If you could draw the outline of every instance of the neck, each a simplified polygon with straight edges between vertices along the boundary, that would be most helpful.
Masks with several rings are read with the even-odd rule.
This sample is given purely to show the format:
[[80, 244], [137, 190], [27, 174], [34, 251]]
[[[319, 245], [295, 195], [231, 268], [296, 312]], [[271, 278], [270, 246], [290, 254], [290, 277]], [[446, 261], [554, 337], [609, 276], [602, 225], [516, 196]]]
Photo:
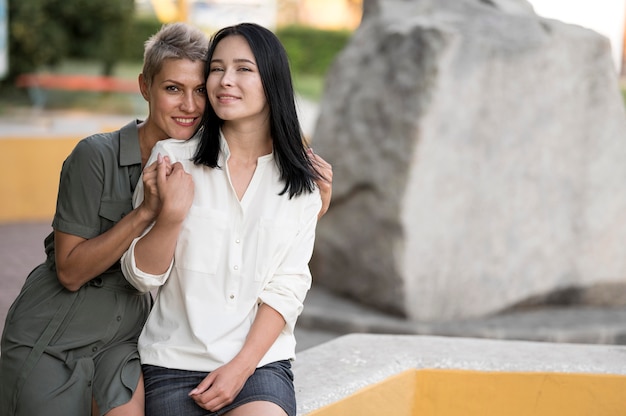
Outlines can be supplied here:
[[265, 129], [243, 129], [225, 125], [222, 128], [223, 135], [228, 144], [231, 156], [229, 157], [242, 161], [255, 161], [260, 157], [269, 154], [273, 151], [273, 145], [269, 130]]

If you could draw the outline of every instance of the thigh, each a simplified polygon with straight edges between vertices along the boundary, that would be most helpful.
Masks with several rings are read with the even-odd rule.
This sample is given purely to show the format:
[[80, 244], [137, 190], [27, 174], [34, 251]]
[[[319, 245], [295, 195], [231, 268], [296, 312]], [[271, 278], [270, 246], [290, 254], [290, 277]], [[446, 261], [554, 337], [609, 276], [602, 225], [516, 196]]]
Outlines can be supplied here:
[[249, 377], [241, 391], [232, 403], [216, 412], [212, 413], [201, 408], [188, 396], [188, 392], [195, 388], [209, 373], [171, 369], [153, 366], [143, 366], [146, 394], [146, 416], [176, 416], [180, 415], [193, 416], [210, 416], [225, 415], [243, 405], [265, 402], [276, 405], [282, 409], [288, 416], [295, 416], [296, 412], [295, 391], [293, 384], [293, 375], [290, 362], [286, 360], [268, 364], [259, 368]]
[[[76, 362], [73, 368], [68, 367], [65, 362], [53, 356], [44, 353], [24, 381], [18, 395], [16, 397], [14, 386], [6, 385], [12, 383], [19, 383], [20, 372], [5, 372], [6, 367], [2, 367], [2, 411], [7, 410], [3, 407], [7, 404], [11, 415], [18, 416], [46, 415], [51, 416], [88, 415], [91, 408], [91, 380], [93, 373], [93, 364], [91, 360], [82, 360]], [[5, 390], [10, 393], [5, 397]], [[4, 403], [6, 398], [9, 403]]]
[[[270, 363], [256, 369], [252, 376], [249, 377], [242, 390], [231, 404], [220, 410], [219, 414], [225, 414], [222, 412], [229, 412], [241, 406], [246, 408], [262, 406], [277, 410], [272, 404], [278, 406], [284, 413], [279, 412], [277, 413], [273, 412], [268, 414], [286, 414], [291, 416], [295, 416], [296, 412], [295, 390], [293, 383], [293, 374], [291, 370], [291, 363], [287, 360]], [[225, 413], [229, 415], [239, 413]]]
[[224, 414], [224, 416], [247, 416], [252, 415], [275, 416], [288, 416], [284, 409], [275, 403], [263, 401], [254, 401], [242, 405]]
[[207, 416], [209, 413], [195, 404], [195, 402], [187, 395], [195, 387], [206, 377], [207, 373], [170, 369], [155, 366], [146, 365], [142, 366], [145, 384], [145, 398], [146, 416], [176, 416], [180, 415], [191, 416]]
[[141, 367], [136, 342], [131, 341], [117, 343], [104, 350], [94, 358], [95, 370], [93, 385], [93, 395], [99, 408], [100, 414], [105, 414], [111, 409], [125, 404], [129, 402], [137, 388], [139, 382], [141, 371]]

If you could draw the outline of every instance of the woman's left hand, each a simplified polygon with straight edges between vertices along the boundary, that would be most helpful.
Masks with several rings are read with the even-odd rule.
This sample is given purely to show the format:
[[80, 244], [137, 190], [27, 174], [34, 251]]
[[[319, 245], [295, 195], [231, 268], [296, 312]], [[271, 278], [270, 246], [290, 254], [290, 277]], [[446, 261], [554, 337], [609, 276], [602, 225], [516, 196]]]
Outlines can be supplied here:
[[245, 366], [239, 365], [234, 360], [213, 371], [194, 389], [188, 395], [195, 401], [197, 405], [209, 411], [214, 412], [233, 402], [236, 397], [242, 389], [246, 381], [252, 373]]
[[314, 153], [311, 147], [307, 151], [310, 158], [316, 168], [322, 177], [316, 181], [316, 183], [320, 191], [320, 195], [322, 200], [322, 206], [318, 215], [318, 219], [322, 217], [327, 211], [330, 205], [332, 193], [332, 182], [333, 176], [332, 165], [327, 162], [320, 156]]

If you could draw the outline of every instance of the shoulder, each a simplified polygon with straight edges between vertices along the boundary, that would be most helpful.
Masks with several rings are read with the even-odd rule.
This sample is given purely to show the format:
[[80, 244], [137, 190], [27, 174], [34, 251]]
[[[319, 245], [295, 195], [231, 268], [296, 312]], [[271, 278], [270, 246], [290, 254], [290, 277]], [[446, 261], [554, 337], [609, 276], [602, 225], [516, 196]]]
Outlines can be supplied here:
[[82, 154], [86, 153], [92, 156], [99, 154], [104, 155], [117, 155], [119, 148], [119, 143], [120, 133], [118, 129], [117, 131], [104, 133], [100, 133], [89, 136], [80, 140], [72, 153]]
[[182, 158], [188, 158], [193, 157], [194, 154], [199, 142], [199, 137], [195, 136], [187, 140], [168, 139], [157, 142], [152, 151], [152, 155], [154, 156], [159, 153], [163, 155], [167, 155], [174, 157], [178, 160]]
[[81, 139], [76, 145], [70, 154], [65, 160], [64, 165], [65, 169], [72, 167], [83, 169], [101, 168], [102, 166], [117, 163], [117, 159], [119, 154], [119, 131], [97, 134]]

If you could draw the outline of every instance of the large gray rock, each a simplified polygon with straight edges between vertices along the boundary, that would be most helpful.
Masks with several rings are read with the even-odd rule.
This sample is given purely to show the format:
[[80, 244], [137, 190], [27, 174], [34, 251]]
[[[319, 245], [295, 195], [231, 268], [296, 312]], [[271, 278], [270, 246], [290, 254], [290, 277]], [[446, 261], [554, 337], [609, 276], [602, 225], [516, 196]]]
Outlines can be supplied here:
[[433, 321], [486, 315], [557, 293], [572, 293], [598, 286], [621, 288], [626, 282], [626, 118], [608, 41], [593, 31], [537, 16], [527, 2], [520, 0], [382, 0], [365, 2], [363, 22], [330, 70], [313, 139], [316, 150], [334, 165], [334, 191], [331, 209], [319, 224], [313, 264], [314, 282], [367, 304], [415, 320]]

